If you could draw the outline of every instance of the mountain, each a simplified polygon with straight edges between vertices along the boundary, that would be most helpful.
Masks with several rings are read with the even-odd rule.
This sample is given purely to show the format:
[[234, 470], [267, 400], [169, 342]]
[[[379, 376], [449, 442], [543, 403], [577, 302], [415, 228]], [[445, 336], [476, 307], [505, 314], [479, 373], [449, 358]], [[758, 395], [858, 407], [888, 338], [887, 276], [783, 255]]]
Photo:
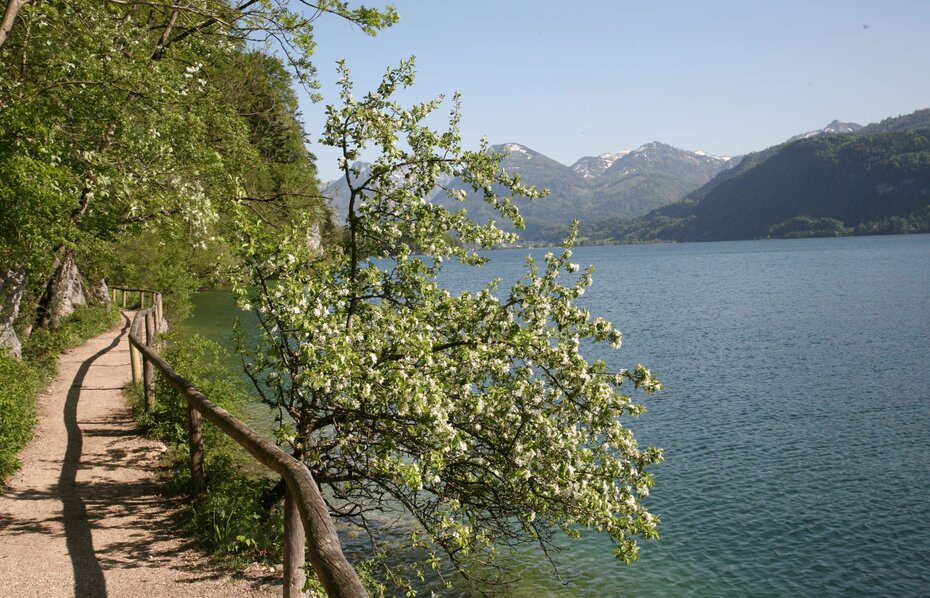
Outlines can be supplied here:
[[597, 156], [586, 156], [581, 158], [571, 165], [571, 169], [584, 178], [596, 178], [602, 175], [608, 169], [619, 159], [630, 153], [629, 151], [621, 151], [619, 152], [602, 154]]
[[[733, 163], [729, 157], [712, 155], [705, 152], [691, 152], [653, 141], [634, 150], [584, 157], [568, 167], [524, 145], [512, 143], [493, 146], [491, 150], [505, 155], [501, 165], [507, 172], [520, 174], [523, 182], [551, 192], [547, 198], [532, 201], [518, 198], [515, 202], [525, 220], [526, 228], [520, 233], [523, 240], [530, 242], [558, 241], [564, 235], [566, 224], [576, 219], [584, 223], [595, 223], [606, 217], [631, 218], [643, 215], [656, 208], [678, 201]], [[348, 193], [344, 181], [338, 180], [324, 185], [323, 192], [330, 197], [337, 221], [343, 222], [347, 211]], [[501, 218], [476, 195], [471, 194], [465, 203], [471, 217], [477, 221]], [[440, 193], [433, 200], [457, 208], [462, 206]], [[363, 174], [369, 165], [357, 163]]]
[[[344, 223], [348, 216], [348, 209], [350, 197], [349, 189], [343, 178], [338, 178], [324, 184], [321, 188], [321, 192], [324, 197], [328, 198], [332, 216], [333, 222], [340, 224]], [[362, 162], [355, 162], [353, 166], [361, 169], [366, 173], [371, 164]]]
[[730, 156], [715, 156], [702, 151], [686, 151], [658, 142], [653, 142], [644, 145], [631, 152], [626, 152], [606, 169], [602, 176], [608, 179], [618, 179], [634, 174], [659, 174], [677, 177], [687, 181], [700, 184], [709, 180], [723, 169], [730, 160]]
[[[333, 221], [340, 224], [344, 223], [348, 215], [350, 195], [349, 189], [344, 178], [338, 178], [324, 184], [321, 189], [322, 195], [329, 199], [329, 203], [333, 216]], [[352, 164], [352, 167], [358, 170], [358, 176], [353, 178], [355, 182], [359, 179], [364, 180], [370, 172], [371, 164], [366, 162], [357, 161]], [[399, 183], [403, 178], [403, 172], [397, 172], [393, 174], [393, 180]], [[449, 180], [442, 180], [441, 183], [445, 184]]]
[[788, 143], [801, 139], [804, 139], [820, 135], [842, 134], [847, 133], [852, 133], [862, 130], [863, 126], [856, 123], [850, 123], [842, 122], [838, 120], [834, 120], [823, 128], [797, 135], [789, 139]]
[[592, 242], [697, 241], [914, 232], [930, 232], [930, 109], [890, 119], [849, 132], [796, 137], [783, 144], [746, 156], [738, 165], [722, 173], [681, 201], [658, 209], [639, 219], [610, 219], [582, 229], [583, 240]]
[[509, 172], [519, 172], [524, 182], [540, 188], [550, 189], [552, 197], [564, 197], [576, 195], [584, 195], [588, 185], [585, 178], [571, 168], [525, 146], [514, 143], [491, 146], [491, 151], [507, 155], [501, 165], [503, 169]]

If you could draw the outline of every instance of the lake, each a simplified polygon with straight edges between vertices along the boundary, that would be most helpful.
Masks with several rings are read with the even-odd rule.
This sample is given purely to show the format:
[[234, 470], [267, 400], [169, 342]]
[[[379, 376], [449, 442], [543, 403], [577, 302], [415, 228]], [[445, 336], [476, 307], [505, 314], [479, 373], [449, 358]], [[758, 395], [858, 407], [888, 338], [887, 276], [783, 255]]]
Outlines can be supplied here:
[[[594, 284], [582, 299], [593, 314], [608, 317], [624, 334], [624, 349], [609, 356], [615, 367], [644, 363], [655, 371], [667, 389], [646, 399], [649, 413], [631, 423], [641, 444], [665, 448], [665, 462], [654, 469], [657, 481], [648, 506], [662, 518], [660, 541], [643, 543], [640, 561], [629, 567], [612, 559], [608, 543], [594, 534], [572, 543], [558, 557], [566, 586], [552, 579], [544, 559], [535, 553], [517, 555], [526, 577], [516, 596], [918, 596], [930, 592], [930, 235], [577, 248], [574, 261], [595, 266]], [[213, 292], [195, 297], [195, 315], [180, 328], [228, 342], [228, 322], [236, 316], [230, 296]], [[480, 273], [449, 276], [457, 287], [500, 276], [506, 282], [522, 275], [526, 253], [541, 257], [547, 250], [508, 250], [489, 253], [493, 261]]]

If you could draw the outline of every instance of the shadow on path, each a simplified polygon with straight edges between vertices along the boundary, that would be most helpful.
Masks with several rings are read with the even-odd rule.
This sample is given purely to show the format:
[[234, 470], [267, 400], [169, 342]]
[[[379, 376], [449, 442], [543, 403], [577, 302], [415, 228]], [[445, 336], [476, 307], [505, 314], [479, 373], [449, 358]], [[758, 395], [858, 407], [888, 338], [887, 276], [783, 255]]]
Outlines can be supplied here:
[[68, 393], [64, 409], [64, 421], [67, 431], [67, 447], [58, 484], [58, 489], [63, 507], [63, 516], [67, 547], [72, 563], [75, 595], [84, 598], [107, 598], [107, 592], [105, 579], [93, 545], [92, 530], [84, 499], [77, 485], [77, 476], [83, 448], [83, 435], [78, 423], [77, 413], [83, 382], [90, 368], [95, 361], [119, 345], [128, 331], [129, 318], [124, 314], [124, 325], [112, 342], [82, 363], [77, 372]]

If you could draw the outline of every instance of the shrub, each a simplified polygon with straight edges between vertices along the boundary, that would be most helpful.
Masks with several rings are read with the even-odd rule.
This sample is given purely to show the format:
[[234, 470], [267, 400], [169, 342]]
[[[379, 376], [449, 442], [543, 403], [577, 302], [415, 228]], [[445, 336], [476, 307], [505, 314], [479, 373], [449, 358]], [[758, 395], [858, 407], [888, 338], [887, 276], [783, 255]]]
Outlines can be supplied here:
[[27, 363], [19, 361], [4, 349], [0, 354], [0, 480], [4, 480], [18, 469], [19, 464], [17, 454], [31, 438], [35, 419], [35, 399], [41, 384], [41, 378], [36, 370]]
[[[240, 406], [249, 400], [248, 394], [242, 387], [239, 376], [230, 365], [230, 354], [217, 343], [196, 335], [189, 338], [173, 342], [161, 353], [165, 360], [182, 376], [189, 380], [212, 401], [234, 414], [238, 412]], [[161, 440], [170, 446], [187, 448], [188, 407], [186, 400], [182, 395], [173, 389], [164, 377], [157, 376], [155, 386], [155, 405], [150, 413], [137, 407], [137, 419], [147, 433]], [[212, 425], [204, 424], [205, 441], [215, 447], [230, 445], [230, 441]]]

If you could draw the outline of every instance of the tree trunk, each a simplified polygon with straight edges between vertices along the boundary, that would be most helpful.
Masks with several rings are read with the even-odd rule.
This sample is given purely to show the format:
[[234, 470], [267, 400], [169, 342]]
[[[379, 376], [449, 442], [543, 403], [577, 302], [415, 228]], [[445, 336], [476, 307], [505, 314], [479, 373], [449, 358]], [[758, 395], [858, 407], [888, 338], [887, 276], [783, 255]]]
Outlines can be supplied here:
[[22, 297], [25, 287], [27, 278], [26, 271], [22, 268], [16, 267], [10, 270], [0, 269], [0, 347], [7, 347], [15, 357], [21, 358], [21, 345], [14, 328], [19, 312]]
[[9, 32], [12, 28], [13, 24], [20, 9], [25, 2], [25, 0], [8, 0], [2, 19], [0, 22], [0, 47], [2, 47], [6, 40]]
[[87, 303], [78, 269], [74, 257], [74, 250], [65, 248], [62, 255], [47, 284], [45, 291], [40, 300], [38, 308], [37, 326], [45, 328], [52, 327], [57, 327], [61, 319], [73, 313], [75, 305], [83, 305]]

